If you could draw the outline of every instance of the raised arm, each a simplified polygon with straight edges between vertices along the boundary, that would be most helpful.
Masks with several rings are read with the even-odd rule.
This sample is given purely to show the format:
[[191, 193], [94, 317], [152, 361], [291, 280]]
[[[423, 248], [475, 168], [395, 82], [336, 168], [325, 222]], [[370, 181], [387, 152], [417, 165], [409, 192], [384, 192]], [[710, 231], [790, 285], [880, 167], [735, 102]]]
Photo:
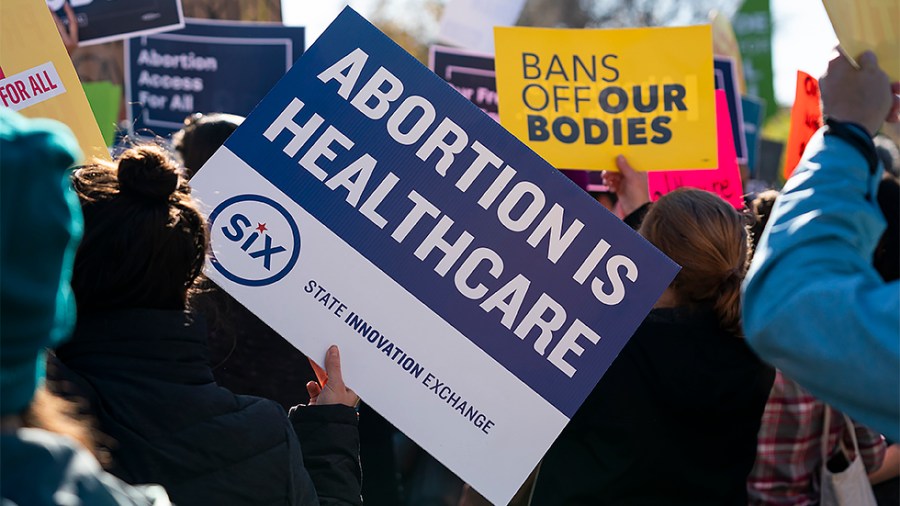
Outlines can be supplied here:
[[900, 431], [900, 284], [883, 282], [872, 266], [872, 253], [884, 229], [884, 220], [874, 196], [881, 175], [871, 138], [889, 113], [893, 120], [897, 114], [896, 86], [892, 88], [872, 53], [865, 53], [859, 60], [861, 68], [856, 70], [842, 55], [832, 60], [821, 82], [823, 111], [830, 121], [809, 143], [803, 160], [778, 199], [744, 284], [744, 328], [751, 346], [764, 358], [816, 395], [869, 426], [897, 439]]
[[310, 382], [307, 386], [310, 396], [310, 405], [292, 408], [289, 416], [301, 445], [304, 466], [314, 484], [320, 505], [361, 505], [361, 471], [359, 457], [358, 415], [354, 407], [359, 403], [359, 397], [343, 383], [338, 346], [332, 346], [327, 352], [324, 364], [327, 381], [320, 383]]

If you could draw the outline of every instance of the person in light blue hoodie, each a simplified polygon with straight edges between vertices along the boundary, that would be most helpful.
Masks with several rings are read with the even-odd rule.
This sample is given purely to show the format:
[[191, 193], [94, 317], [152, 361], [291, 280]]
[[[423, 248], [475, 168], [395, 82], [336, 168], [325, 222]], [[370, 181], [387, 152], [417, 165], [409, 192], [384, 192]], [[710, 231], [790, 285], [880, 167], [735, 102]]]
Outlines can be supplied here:
[[898, 121], [900, 83], [891, 83], [872, 52], [865, 52], [858, 59], [858, 69], [844, 55], [834, 57], [820, 83], [826, 125], [809, 142], [802, 161], [780, 194], [743, 285], [743, 317], [745, 334], [754, 351], [823, 400], [896, 441], [900, 435], [900, 282], [884, 282], [872, 265], [872, 255], [886, 225], [875, 195], [882, 174], [872, 138], [885, 120]]

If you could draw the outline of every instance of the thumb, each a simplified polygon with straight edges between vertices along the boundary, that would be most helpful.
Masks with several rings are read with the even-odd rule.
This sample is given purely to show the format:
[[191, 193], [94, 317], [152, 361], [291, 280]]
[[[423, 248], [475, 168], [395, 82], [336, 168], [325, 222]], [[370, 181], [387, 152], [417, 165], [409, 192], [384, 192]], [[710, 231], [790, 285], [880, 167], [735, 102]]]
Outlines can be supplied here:
[[857, 62], [861, 68], [878, 68], [878, 61], [877, 57], [874, 52], [870, 51], [866, 51], [858, 56]]
[[636, 173], [635, 169], [631, 166], [624, 155], [618, 155], [616, 158], [616, 165], [619, 171], [624, 178], [628, 179], [634, 176]]
[[310, 381], [306, 385], [308, 395], [311, 401], [313, 401], [321, 394], [322, 390], [321, 386], [317, 382]]

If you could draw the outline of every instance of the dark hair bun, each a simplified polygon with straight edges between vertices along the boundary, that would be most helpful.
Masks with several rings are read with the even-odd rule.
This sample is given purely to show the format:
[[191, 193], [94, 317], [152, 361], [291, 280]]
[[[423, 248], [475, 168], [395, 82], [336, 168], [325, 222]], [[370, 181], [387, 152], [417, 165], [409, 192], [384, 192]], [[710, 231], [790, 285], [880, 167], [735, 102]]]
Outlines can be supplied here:
[[166, 201], [177, 189], [179, 185], [179, 177], [176, 166], [162, 148], [154, 146], [137, 146], [124, 151], [118, 161], [118, 178], [120, 189], [122, 193], [154, 200]]

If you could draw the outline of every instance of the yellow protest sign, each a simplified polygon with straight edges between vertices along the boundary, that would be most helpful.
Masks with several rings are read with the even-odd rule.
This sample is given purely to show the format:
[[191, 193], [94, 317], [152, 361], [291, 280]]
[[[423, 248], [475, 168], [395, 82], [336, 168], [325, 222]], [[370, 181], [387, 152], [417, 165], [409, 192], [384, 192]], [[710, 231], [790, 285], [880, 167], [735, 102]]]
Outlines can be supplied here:
[[28, 117], [52, 118], [68, 125], [77, 138], [86, 158], [97, 157], [109, 160], [108, 151], [72, 63], [66, 51], [46, 2], [37, 0], [1, 0], [0, 5], [0, 107], [9, 107]]
[[855, 60], [862, 53], [870, 49], [878, 56], [879, 65], [890, 77], [892, 82], [900, 80], [900, 30], [897, 23], [900, 18], [900, 3], [896, 0], [822, 0], [841, 46], [849, 57]]
[[634, 167], [644, 170], [712, 169], [717, 167], [716, 111], [711, 31], [709, 26], [692, 27], [589, 30], [495, 27], [496, 69], [499, 112], [502, 125], [557, 168], [595, 170], [614, 169], [616, 155], [624, 154]]

